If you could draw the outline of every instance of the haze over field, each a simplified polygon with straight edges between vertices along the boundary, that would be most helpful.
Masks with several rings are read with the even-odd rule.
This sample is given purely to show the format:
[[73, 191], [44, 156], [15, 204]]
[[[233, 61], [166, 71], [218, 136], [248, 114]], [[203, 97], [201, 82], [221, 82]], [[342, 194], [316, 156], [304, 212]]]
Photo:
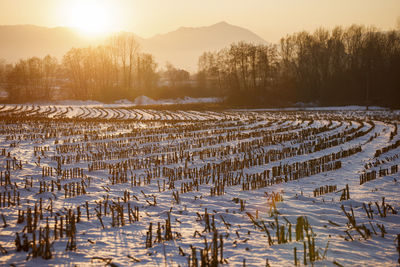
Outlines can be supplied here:
[[[197, 62], [200, 55], [205, 51], [212, 51], [224, 48], [232, 43], [241, 41], [250, 42], [257, 44], [265, 44], [266, 41], [254, 33], [246, 29], [223, 22], [220, 22], [209, 26], [199, 27], [181, 27], [173, 31], [163, 34], [158, 34], [150, 38], [142, 38], [136, 34], [135, 37], [141, 46], [143, 51], [153, 54], [157, 62], [164, 66], [167, 61], [179, 67], [193, 71], [197, 71]], [[52, 28], [29, 25], [19, 25], [15, 26], [0, 26], [0, 57], [12, 62], [16, 62], [20, 59], [35, 56], [43, 57], [49, 54], [60, 59], [67, 51], [73, 47], [84, 47], [90, 45], [99, 45], [105, 43], [110, 34], [103, 36], [88, 36], [80, 32], [73, 28], [61, 27]]]
[[0, 0], [0, 266], [176, 266], [199, 267], [252, 266], [395, 266], [400, 264], [400, 63], [400, 0], [202, 0]]
[[0, 92], [0, 99], [9, 102], [40, 101], [77, 99], [110, 102], [125, 99], [132, 101], [142, 95], [156, 99], [171, 99], [189, 97], [217, 97], [230, 104], [242, 106], [278, 107], [300, 105], [375, 105], [397, 107], [400, 61], [400, 2], [391, 0], [380, 2], [370, 0], [308, 1], [268, 1], [254, 0], [249, 3], [235, 0], [205, 1], [200, 2], [177, 0], [168, 1], [86, 0], [33, 1], [23, 0], [17, 1], [3, 0], [0, 4]]
[[[142, 45], [143, 51], [153, 54], [162, 67], [167, 61], [193, 72], [197, 69], [197, 59], [202, 52], [218, 50], [227, 46], [232, 42], [243, 41], [259, 43], [277, 43], [282, 36], [305, 30], [312, 31], [320, 27], [331, 29], [336, 25], [347, 26], [354, 24], [373, 25], [383, 30], [393, 29], [396, 25], [396, 18], [400, 16], [400, 2], [395, 0], [382, 1], [362, 0], [348, 1], [272, 1], [255, 0], [250, 3], [242, 1], [184, 1], [180, 0], [166, 1], [89, 0], [83, 1], [74, 0], [70, 1], [64, 0], [54, 1], [46, 0], [36, 1], [22, 0], [18, 1], [2, 0], [0, 4], [0, 25], [20, 25], [12, 27], [6, 26], [0, 27], [0, 57], [14, 62], [21, 58], [50, 54], [59, 58], [72, 47], [83, 47], [89, 45], [101, 44], [109, 34], [121, 31], [133, 32]], [[35, 25], [41, 27], [25, 26], [21, 25]]]

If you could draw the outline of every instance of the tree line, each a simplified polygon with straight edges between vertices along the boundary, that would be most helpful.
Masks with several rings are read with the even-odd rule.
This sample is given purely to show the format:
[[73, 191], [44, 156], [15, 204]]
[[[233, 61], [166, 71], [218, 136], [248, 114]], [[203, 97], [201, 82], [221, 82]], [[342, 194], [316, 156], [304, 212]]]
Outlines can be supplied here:
[[224, 97], [227, 103], [233, 105], [258, 106], [285, 106], [299, 103], [311, 103], [317, 105], [340, 105], [349, 104], [399, 106], [400, 92], [400, 31], [382, 31], [372, 27], [354, 25], [347, 28], [337, 27], [331, 30], [320, 28], [311, 33], [305, 31], [289, 35], [281, 39], [279, 44], [258, 45], [244, 42], [235, 43], [226, 48], [213, 52], [205, 52], [199, 57], [197, 73], [190, 75], [188, 71], [177, 68], [168, 62], [164, 70], [160, 71], [152, 55], [141, 52], [139, 45], [132, 34], [122, 33], [112, 36], [106, 44], [97, 47], [71, 48], [59, 63], [56, 58], [49, 56], [42, 58], [34, 57], [19, 61], [15, 64], [8, 64], [0, 60], [0, 85], [8, 92], [8, 102], [17, 102], [58, 99], [90, 99], [104, 101], [111, 101], [124, 98], [131, 99], [139, 95], [167, 98], [189, 96], [217, 96]]
[[354, 25], [347, 28], [337, 27], [330, 31], [322, 28], [317, 29], [313, 34], [305, 31], [286, 36], [281, 39], [279, 44], [257, 45], [241, 42], [224, 49], [214, 52], [205, 52], [199, 59], [199, 78], [207, 88], [217, 88], [220, 95], [227, 96], [230, 103], [247, 105], [276, 106], [294, 104], [298, 102], [325, 105], [359, 104], [366, 105], [375, 104], [389, 106], [399, 106], [400, 92], [400, 31], [380, 31], [376, 28]]
[[132, 97], [134, 92], [144, 92], [149, 88], [155, 87], [158, 78], [156, 71], [157, 65], [152, 55], [140, 52], [140, 47], [132, 34], [122, 33], [111, 37], [106, 44], [95, 47], [75, 48], [70, 49], [63, 57], [60, 63], [56, 58], [49, 55], [43, 58], [35, 57], [22, 60], [14, 64], [8, 64], [0, 61], [0, 81], [8, 94], [9, 101], [14, 102], [42, 100], [50, 100], [55, 98], [92, 99], [106, 101]]

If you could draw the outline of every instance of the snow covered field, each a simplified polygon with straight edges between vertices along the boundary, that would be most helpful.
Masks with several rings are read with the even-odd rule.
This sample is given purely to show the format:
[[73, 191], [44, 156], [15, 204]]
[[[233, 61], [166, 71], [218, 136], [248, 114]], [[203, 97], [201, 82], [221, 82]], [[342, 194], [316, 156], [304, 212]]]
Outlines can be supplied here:
[[62, 106], [75, 106], [98, 107], [100, 106], [105, 107], [119, 107], [117, 108], [126, 107], [142, 106], [157, 105], [179, 105], [188, 104], [211, 103], [218, 103], [223, 101], [223, 98], [213, 97], [203, 97], [197, 98], [187, 97], [171, 99], [162, 99], [156, 100], [146, 96], [142, 95], [137, 97], [132, 101], [125, 99], [118, 100], [110, 104], [106, 104], [98, 101], [92, 100], [63, 100], [48, 102], [40, 102], [32, 103], [31, 105], [47, 106], [51, 105]]
[[400, 112], [377, 109], [366, 111], [360, 107], [293, 110], [162, 111], [124, 106], [95, 105], [91, 106], [67, 105], [0, 105], [0, 265], [33, 266], [57, 265], [176, 266], [226, 265], [267, 266], [315, 265], [320, 266], [396, 266], [399, 259], [400, 209], [400, 136], [398, 132]]

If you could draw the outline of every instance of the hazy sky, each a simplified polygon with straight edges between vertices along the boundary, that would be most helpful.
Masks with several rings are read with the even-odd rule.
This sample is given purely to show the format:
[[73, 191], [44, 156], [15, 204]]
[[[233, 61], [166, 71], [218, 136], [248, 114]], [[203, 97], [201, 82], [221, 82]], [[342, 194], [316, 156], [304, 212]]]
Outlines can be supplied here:
[[143, 37], [149, 37], [155, 34], [171, 31], [181, 26], [193, 27], [210, 25], [222, 21], [250, 29], [266, 40], [274, 42], [286, 34], [304, 30], [312, 31], [320, 26], [331, 28], [336, 25], [342, 25], [346, 26], [354, 24], [374, 25], [382, 29], [395, 29], [397, 19], [400, 15], [400, 0], [273, 0], [203, 0], [199, 1], [185, 0], [46, 0], [0, 0], [0, 24], [6, 25], [21, 24], [31, 24], [50, 27], [59, 26], [72, 26], [84, 28], [91, 31], [102, 29], [125, 30], [134, 32]]

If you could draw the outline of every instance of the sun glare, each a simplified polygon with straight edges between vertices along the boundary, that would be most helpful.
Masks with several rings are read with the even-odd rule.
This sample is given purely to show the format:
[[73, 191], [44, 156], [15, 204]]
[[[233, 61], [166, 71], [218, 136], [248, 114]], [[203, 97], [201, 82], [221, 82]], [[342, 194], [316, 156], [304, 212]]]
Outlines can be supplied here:
[[109, 32], [113, 30], [113, 23], [112, 12], [111, 7], [107, 6], [106, 2], [98, 1], [82, 1], [77, 3], [71, 7], [68, 11], [69, 22], [69, 26], [79, 29], [83, 33], [92, 35], [96, 34], [100, 34]]

